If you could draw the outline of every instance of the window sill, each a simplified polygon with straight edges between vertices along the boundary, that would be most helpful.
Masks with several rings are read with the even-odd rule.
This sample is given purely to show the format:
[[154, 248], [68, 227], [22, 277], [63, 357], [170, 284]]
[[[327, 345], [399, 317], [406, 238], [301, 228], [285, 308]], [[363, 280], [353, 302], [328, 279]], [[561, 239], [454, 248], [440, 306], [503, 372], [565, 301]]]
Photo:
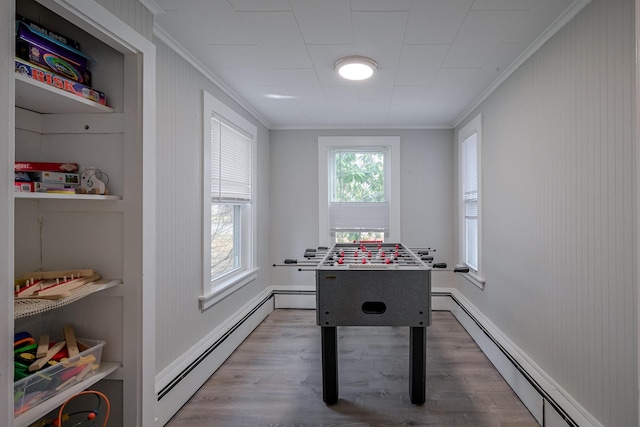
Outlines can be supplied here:
[[234, 275], [210, 288], [212, 289], [209, 294], [197, 297], [199, 298], [201, 311], [204, 311], [211, 307], [230, 295], [243, 287], [257, 278], [257, 273], [260, 268], [254, 268]]
[[482, 290], [484, 289], [485, 285], [485, 279], [477, 274], [478, 273], [471, 272], [467, 273], [462, 273], [461, 275], [470, 282]]

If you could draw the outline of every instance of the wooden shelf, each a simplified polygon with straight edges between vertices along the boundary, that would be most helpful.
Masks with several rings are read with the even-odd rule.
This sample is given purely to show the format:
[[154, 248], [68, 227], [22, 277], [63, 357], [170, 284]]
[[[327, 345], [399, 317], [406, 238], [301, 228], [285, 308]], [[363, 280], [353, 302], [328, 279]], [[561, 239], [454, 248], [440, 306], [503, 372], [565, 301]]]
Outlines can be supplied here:
[[121, 284], [122, 280], [100, 280], [100, 281], [82, 286], [72, 291], [70, 296], [56, 300], [41, 299], [35, 298], [19, 298], [14, 300], [14, 319], [22, 318], [37, 315], [49, 311], [54, 310], [82, 299], [97, 292], [105, 290]]
[[14, 198], [29, 199], [56, 199], [79, 200], [122, 200], [121, 196], [111, 195], [104, 195], [82, 194], [67, 194], [49, 193], [27, 192], [14, 192]]
[[40, 113], [48, 114], [57, 113], [55, 114], [96, 113], [114, 113], [113, 108], [105, 106], [90, 100], [77, 96], [20, 74], [15, 73], [15, 106]]
[[18, 416], [14, 419], [14, 427], [26, 427], [37, 421], [62, 404], [68, 399], [77, 393], [83, 391], [99, 381], [103, 379], [120, 368], [121, 364], [117, 362], [101, 362], [99, 372], [83, 381], [78, 383], [54, 396], [22, 414]]

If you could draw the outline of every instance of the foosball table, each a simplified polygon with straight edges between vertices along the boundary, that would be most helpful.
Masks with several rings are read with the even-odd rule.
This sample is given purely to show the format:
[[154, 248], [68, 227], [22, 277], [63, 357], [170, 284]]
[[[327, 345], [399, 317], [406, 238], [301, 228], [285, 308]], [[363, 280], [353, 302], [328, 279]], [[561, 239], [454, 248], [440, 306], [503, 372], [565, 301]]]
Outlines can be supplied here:
[[[299, 263], [296, 259], [286, 259], [283, 265], [274, 264], [274, 266], [298, 266], [300, 271], [316, 271], [316, 320], [321, 329], [323, 401], [327, 404], [336, 404], [339, 396], [337, 326], [406, 326], [410, 327], [409, 386], [410, 401], [414, 404], [424, 404], [426, 397], [426, 328], [431, 323], [431, 270], [444, 270], [447, 266], [443, 263], [433, 263], [432, 249], [410, 249], [399, 243], [361, 242], [357, 243], [339, 243], [330, 248], [307, 249], [304, 256], [306, 260]], [[468, 272], [468, 268], [458, 267], [448, 271]]]
[[316, 268], [316, 286], [317, 324], [321, 327], [323, 399], [328, 405], [338, 401], [338, 369], [337, 326], [410, 326], [409, 394], [412, 403], [421, 404], [425, 402], [426, 384], [426, 328], [431, 322], [431, 268], [410, 250], [401, 244], [377, 243], [369, 244], [356, 243], [352, 244], [337, 244], [326, 253]]

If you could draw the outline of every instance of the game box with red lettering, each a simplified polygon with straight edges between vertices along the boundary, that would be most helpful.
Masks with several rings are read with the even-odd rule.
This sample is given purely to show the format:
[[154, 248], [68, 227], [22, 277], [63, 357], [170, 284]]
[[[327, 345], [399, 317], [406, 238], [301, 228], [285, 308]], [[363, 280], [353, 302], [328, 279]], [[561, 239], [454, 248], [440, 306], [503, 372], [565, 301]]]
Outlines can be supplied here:
[[26, 62], [16, 57], [15, 62], [15, 72], [29, 78], [72, 94], [92, 101], [102, 105], [106, 105], [106, 95], [102, 92], [96, 90], [75, 81], [67, 79], [51, 72], [43, 68]]

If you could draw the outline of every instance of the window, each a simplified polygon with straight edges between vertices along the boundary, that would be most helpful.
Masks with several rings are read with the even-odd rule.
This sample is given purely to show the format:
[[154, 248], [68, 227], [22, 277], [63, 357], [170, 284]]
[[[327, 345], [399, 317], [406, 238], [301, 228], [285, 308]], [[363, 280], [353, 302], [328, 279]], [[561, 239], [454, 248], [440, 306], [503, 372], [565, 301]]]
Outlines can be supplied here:
[[257, 129], [249, 122], [209, 94], [204, 91], [203, 100], [203, 289], [201, 300], [203, 310], [256, 278], [254, 244], [255, 222], [254, 148]]
[[481, 267], [481, 184], [480, 163], [481, 125], [481, 116], [477, 116], [459, 131], [458, 135], [459, 175], [460, 244], [460, 257], [461, 263], [469, 268], [471, 272], [467, 276], [472, 282], [482, 288], [484, 284]]
[[384, 241], [399, 241], [400, 232], [399, 215], [399, 137], [319, 137], [320, 245], [331, 245], [338, 242], [348, 242], [365, 240]]

